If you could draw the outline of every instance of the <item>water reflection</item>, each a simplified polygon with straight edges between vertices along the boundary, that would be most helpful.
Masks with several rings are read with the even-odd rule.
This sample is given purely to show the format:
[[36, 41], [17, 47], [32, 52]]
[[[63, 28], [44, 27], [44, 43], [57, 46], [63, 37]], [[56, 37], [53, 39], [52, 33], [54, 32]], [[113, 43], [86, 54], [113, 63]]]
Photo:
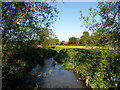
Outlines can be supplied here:
[[61, 69], [62, 65], [58, 63], [57, 63], [54, 67], [52, 63], [54, 62], [53, 58], [48, 59], [44, 60], [44, 65], [40, 66], [42, 65], [36, 65], [32, 70], [26, 77], [25, 80], [24, 80], [19, 84], [18, 88], [33, 88], [37, 86], [39, 88], [80, 88], [84, 87], [82, 85], [77, 79], [72, 71], [68, 71], [64, 69]]

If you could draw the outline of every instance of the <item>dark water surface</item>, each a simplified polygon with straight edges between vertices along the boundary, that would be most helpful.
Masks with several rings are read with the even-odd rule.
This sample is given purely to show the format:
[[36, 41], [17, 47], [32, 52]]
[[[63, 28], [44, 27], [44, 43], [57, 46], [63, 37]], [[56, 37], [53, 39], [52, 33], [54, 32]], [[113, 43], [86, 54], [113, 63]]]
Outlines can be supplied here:
[[44, 60], [44, 65], [39, 65], [39, 64], [34, 67], [33, 68], [31, 72], [31, 73], [28, 74], [22, 82], [18, 85], [17, 89], [20, 88], [36, 88], [34, 87], [39, 88], [83, 88], [82, 84], [81, 83], [76, 77], [72, 71], [69, 71], [61, 68], [62, 66], [63, 65], [58, 63], [54, 67], [52, 63], [54, 62], [53, 58], [51, 58], [49, 59]]

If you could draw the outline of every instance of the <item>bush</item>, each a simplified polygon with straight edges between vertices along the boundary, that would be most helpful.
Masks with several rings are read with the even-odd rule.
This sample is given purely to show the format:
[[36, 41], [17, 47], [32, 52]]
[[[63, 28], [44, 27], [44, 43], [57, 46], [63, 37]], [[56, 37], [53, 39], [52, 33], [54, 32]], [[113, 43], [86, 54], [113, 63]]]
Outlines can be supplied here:
[[16, 86], [17, 83], [16, 82], [21, 80], [24, 76], [24, 74], [28, 72], [35, 64], [40, 63], [40, 65], [43, 61], [43, 59], [48, 58], [55, 56], [57, 52], [53, 50], [49, 49], [39, 48], [28, 48], [24, 49], [19, 49], [11, 51], [7, 51], [3, 50], [2, 55], [2, 82], [3, 80], [2, 87], [4, 89], [13, 89], [11, 90], [15, 89], [12, 87]]
[[60, 63], [63, 63], [65, 58], [67, 57], [67, 55], [63, 53], [59, 52], [54, 58], [54, 60]]
[[80, 74], [83, 79], [86, 80], [87, 77], [90, 76], [89, 85], [92, 88], [116, 88], [120, 87], [120, 72], [119, 74], [120, 68], [120, 51], [119, 49], [111, 50], [102, 49], [100, 50], [92, 50], [76, 49], [63, 49], [55, 56], [55, 60], [59, 60], [63, 62], [63, 67], [69, 69], [72, 67], [73, 70], [78, 74]]

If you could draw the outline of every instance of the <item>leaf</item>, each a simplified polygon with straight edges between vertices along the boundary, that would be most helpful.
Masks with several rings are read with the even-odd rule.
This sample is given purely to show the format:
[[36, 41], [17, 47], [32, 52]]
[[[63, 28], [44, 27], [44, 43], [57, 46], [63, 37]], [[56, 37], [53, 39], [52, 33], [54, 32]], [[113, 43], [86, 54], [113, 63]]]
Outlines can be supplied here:
[[20, 22], [17, 22], [17, 24], [20, 24]]

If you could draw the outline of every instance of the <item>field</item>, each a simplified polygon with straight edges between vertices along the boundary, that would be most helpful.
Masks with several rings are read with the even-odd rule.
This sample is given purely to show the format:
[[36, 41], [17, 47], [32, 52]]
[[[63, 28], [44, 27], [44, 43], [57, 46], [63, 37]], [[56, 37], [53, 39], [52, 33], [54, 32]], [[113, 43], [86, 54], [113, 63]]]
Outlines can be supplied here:
[[[59, 50], [66, 49], [74, 48], [81, 49], [108, 49], [102, 46], [69, 46], [57, 45], [53, 46], [55, 47], [54, 50], [61, 51]], [[111, 50], [114, 48], [109, 48]]]
[[87, 49], [91, 49], [100, 48], [104, 48], [101, 46], [65, 46], [61, 45], [57, 45], [54, 47], [65, 48], [76, 48]]

